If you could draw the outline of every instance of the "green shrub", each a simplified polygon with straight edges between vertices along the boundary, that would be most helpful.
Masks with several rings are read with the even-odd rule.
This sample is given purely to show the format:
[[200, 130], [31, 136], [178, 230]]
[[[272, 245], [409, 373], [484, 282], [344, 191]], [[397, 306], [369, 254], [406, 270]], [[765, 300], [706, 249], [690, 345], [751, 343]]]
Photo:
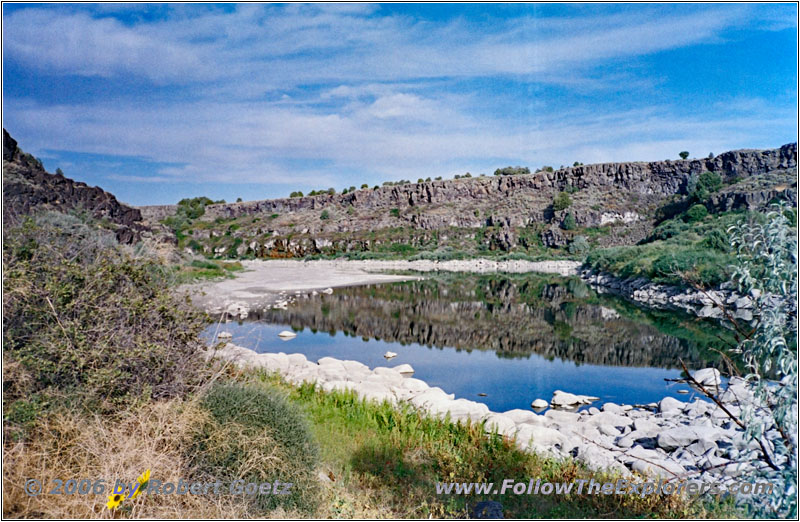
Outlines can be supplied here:
[[[133, 257], [117, 244], [112, 233], [98, 229], [94, 223], [84, 223], [74, 217], [53, 213], [35, 219], [29, 219], [17, 228], [4, 230], [3, 333], [4, 357], [21, 367], [28, 377], [20, 394], [59, 399], [51, 403], [74, 407], [84, 405], [99, 413], [152, 399], [183, 395], [202, 379], [204, 363], [200, 353], [205, 347], [197, 336], [204, 326], [204, 315], [191, 308], [168, 289], [172, 272], [155, 260]], [[3, 403], [19, 398], [4, 392]]]
[[220, 267], [215, 263], [211, 261], [201, 260], [193, 260], [190, 264], [190, 266], [197, 268], [209, 269], [216, 270]]
[[577, 224], [574, 216], [571, 212], [565, 216], [561, 227], [565, 230], [574, 230], [577, 226]]
[[725, 231], [717, 229], [712, 229], [706, 236], [702, 244], [707, 247], [726, 253], [730, 251], [730, 239], [728, 235]]
[[649, 241], [660, 240], [665, 240], [677, 236], [682, 232], [687, 229], [687, 225], [674, 220], [668, 220], [658, 225], [648, 239]]
[[412, 255], [416, 253], [416, 249], [414, 246], [404, 243], [392, 243], [389, 249], [391, 252], [403, 255]]
[[315, 473], [319, 452], [306, 420], [298, 408], [289, 402], [283, 393], [264, 384], [249, 384], [232, 383], [215, 385], [202, 400], [202, 406], [210, 412], [210, 420], [196, 437], [189, 454], [199, 472], [206, 477], [228, 483], [241, 478], [248, 482], [273, 482], [277, 480], [293, 483], [290, 495], [253, 495], [252, 506], [263, 514], [281, 506], [288, 509], [294, 508], [309, 514], [315, 510], [319, 494]]
[[693, 180], [690, 193], [691, 198], [700, 202], [704, 201], [713, 193], [719, 190], [722, 186], [722, 179], [719, 174], [707, 171], [700, 174], [696, 180]]
[[728, 259], [717, 252], [706, 250], [683, 250], [677, 252], [664, 254], [653, 261], [652, 266], [653, 277], [657, 282], [678, 283], [689, 281], [706, 286], [715, 286], [727, 281], [728, 271], [726, 264]]
[[703, 220], [708, 214], [708, 212], [705, 206], [701, 204], [696, 204], [689, 208], [686, 213], [685, 216], [686, 221], [691, 223]]
[[400, 212], [398, 208], [392, 208], [389, 213], [390, 213], [391, 216], [395, 217], [399, 217]]
[[323, 210], [321, 214], [320, 215], [320, 219], [322, 220], [326, 220], [330, 219], [330, 215], [328, 211], [329, 210]]
[[590, 244], [585, 236], [576, 236], [574, 240], [569, 244], [568, 249], [569, 254], [583, 254], [587, 252], [590, 248]]
[[572, 203], [570, 196], [565, 192], [560, 192], [554, 197], [553, 204], [553, 210], [557, 212], [564, 210], [569, 207]]

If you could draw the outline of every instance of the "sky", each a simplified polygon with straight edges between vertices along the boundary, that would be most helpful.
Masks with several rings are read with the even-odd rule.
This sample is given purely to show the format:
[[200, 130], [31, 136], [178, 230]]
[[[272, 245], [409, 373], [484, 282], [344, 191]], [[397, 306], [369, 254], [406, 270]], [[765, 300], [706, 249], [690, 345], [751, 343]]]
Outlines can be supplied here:
[[39, 157], [50, 172], [60, 167], [67, 176], [110, 191], [122, 201], [136, 205], [174, 203], [185, 197], [205, 196], [230, 201], [284, 197], [293, 191], [380, 184], [384, 181], [486, 173], [507, 165], [537, 167], [613, 161], [675, 160], [684, 149], [694, 158], [741, 148], [774, 148], [797, 140], [797, 4], [25, 4], [4, 4], [3, 9], [3, 125], [24, 150]]

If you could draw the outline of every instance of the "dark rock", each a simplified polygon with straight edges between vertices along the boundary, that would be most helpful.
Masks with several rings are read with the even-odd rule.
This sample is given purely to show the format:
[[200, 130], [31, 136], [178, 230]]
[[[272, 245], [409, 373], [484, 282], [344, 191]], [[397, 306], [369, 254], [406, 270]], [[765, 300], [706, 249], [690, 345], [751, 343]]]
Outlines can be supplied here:
[[501, 503], [494, 501], [481, 501], [475, 505], [471, 513], [471, 518], [478, 519], [503, 519], [503, 507]]
[[78, 210], [89, 212], [94, 218], [106, 220], [114, 225], [116, 237], [121, 243], [131, 243], [139, 240], [142, 232], [149, 230], [142, 222], [142, 217], [139, 210], [120, 203], [114, 196], [98, 187], [92, 187], [57, 174], [51, 174], [45, 171], [37, 160], [19, 149], [15, 140], [3, 128], [3, 217], [6, 223], [12, 223], [27, 215], [43, 210], [53, 210], [63, 212]]
[[554, 248], [566, 246], [568, 244], [568, 240], [564, 233], [556, 227], [551, 227], [542, 233], [542, 241], [545, 246], [549, 248]]

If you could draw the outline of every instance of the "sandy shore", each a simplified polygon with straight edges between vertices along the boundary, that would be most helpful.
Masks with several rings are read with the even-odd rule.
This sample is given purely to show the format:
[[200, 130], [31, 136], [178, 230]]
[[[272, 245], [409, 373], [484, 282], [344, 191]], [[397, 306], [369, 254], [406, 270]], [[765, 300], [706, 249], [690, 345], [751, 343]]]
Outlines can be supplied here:
[[401, 275], [381, 273], [391, 271], [406, 271], [425, 272], [438, 271], [488, 273], [501, 272], [514, 273], [537, 272], [571, 275], [577, 273], [578, 262], [570, 261], [496, 261], [481, 259], [438, 261], [328, 260], [303, 261], [299, 260], [256, 260], [243, 262], [245, 270], [236, 274], [236, 278], [216, 282], [191, 285], [189, 289], [195, 303], [211, 312], [225, 309], [234, 304], [250, 309], [267, 306], [281, 299], [282, 295], [300, 292], [306, 293], [341, 287], [422, 279], [420, 275]]

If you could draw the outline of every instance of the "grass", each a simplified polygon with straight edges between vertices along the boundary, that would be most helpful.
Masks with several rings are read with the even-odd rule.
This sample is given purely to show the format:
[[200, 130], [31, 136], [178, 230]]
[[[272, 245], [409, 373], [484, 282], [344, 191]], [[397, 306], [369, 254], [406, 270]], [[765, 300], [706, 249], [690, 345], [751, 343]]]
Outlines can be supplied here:
[[201, 260], [196, 259], [187, 264], [177, 265], [173, 266], [174, 274], [174, 284], [181, 284], [227, 278], [233, 278], [235, 273], [244, 269], [241, 263], [237, 261]]
[[685, 517], [725, 516], [734, 512], [725, 504], [710, 504], [678, 498], [655, 496], [643, 499], [630, 496], [610, 496], [478, 495], [458, 496], [436, 495], [436, 482], [443, 481], [502, 483], [502, 479], [513, 478], [521, 481], [533, 477], [551, 481], [570, 481], [575, 479], [616, 480], [615, 476], [589, 471], [572, 460], [559, 461], [520, 451], [511, 440], [495, 434], [485, 434], [481, 424], [457, 424], [425, 415], [411, 408], [366, 402], [347, 392], [323, 392], [310, 385], [293, 387], [270, 375], [258, 372], [247, 377], [284, 389], [295, 403], [306, 412], [320, 449], [323, 466], [333, 481], [329, 488], [329, 501], [320, 516], [355, 518], [461, 518], [469, 516], [471, 508], [480, 500], [496, 500], [503, 504], [505, 518], [516, 518]]
[[593, 268], [624, 278], [645, 277], [655, 282], [684, 286], [692, 282], [708, 287], [716, 286], [730, 279], [731, 267], [735, 262], [735, 255], [728, 249], [727, 228], [740, 220], [763, 222], [763, 215], [755, 212], [729, 212], [696, 218], [695, 213], [690, 216], [686, 213], [661, 223], [645, 241], [637, 245], [614, 247], [594, 250], [587, 255], [586, 263]]

